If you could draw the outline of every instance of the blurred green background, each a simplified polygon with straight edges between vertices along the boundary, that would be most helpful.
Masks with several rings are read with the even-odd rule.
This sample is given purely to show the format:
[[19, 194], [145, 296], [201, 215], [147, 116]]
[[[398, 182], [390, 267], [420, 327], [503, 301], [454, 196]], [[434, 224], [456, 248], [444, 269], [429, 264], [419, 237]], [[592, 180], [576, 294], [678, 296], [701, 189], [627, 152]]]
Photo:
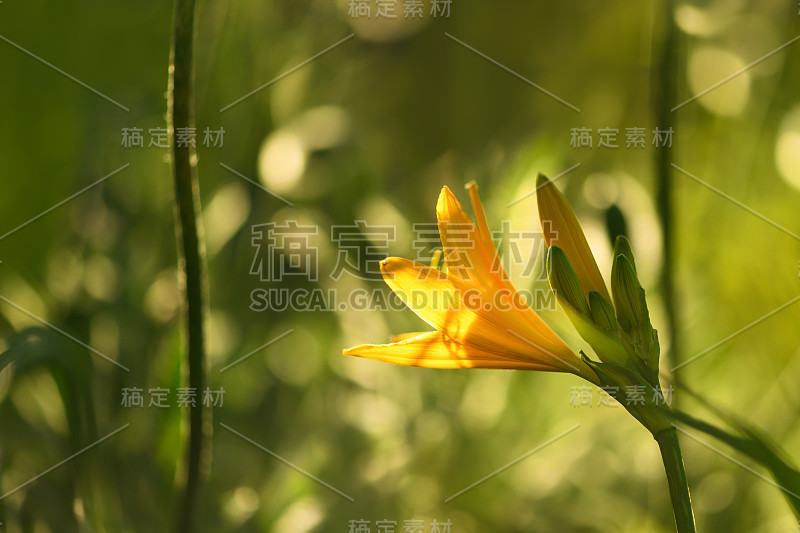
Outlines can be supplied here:
[[[662, 369], [695, 356], [796, 297], [800, 275], [798, 204], [800, 183], [800, 44], [793, 43], [709, 93], [672, 111], [671, 161], [697, 179], [672, 169], [678, 347], [673, 354], [659, 277], [664, 266], [656, 198], [655, 108], [671, 109], [798, 36], [799, 5], [793, 1], [632, 2], [451, 2], [449, 16], [432, 16], [430, 0], [423, 2], [423, 16], [406, 20], [402, 0], [392, 20], [352, 15], [348, 1], [283, 0], [276, 2], [199, 2], [196, 47], [196, 94], [200, 185], [208, 251], [210, 388], [226, 392], [214, 411], [212, 460], [197, 519], [201, 531], [347, 532], [353, 521], [396, 521], [396, 532], [418, 519], [427, 533], [449, 519], [452, 532], [521, 531], [674, 532], [662, 465], [653, 439], [620, 407], [576, 405], [573, 394], [582, 383], [573, 376], [502, 371], [432, 371], [343, 357], [342, 348], [427, 328], [410, 310], [251, 310], [251, 292], [260, 289], [384, 290], [382, 281], [330, 277], [341, 257], [330, 228], [359, 221], [397, 227], [396, 239], [378, 253], [415, 258], [413, 224], [434, 222], [438, 189], [448, 184], [467, 205], [464, 183], [478, 181], [493, 230], [505, 220], [521, 231], [538, 231], [534, 179], [539, 170], [553, 176], [576, 166], [557, 181], [576, 208], [605, 274], [610, 268], [609, 212], [623, 214], [662, 343]], [[0, 297], [0, 433], [0, 532], [165, 531], [173, 521], [175, 471], [180, 452], [180, 324], [171, 174], [166, 149], [150, 146], [150, 129], [164, 128], [172, 3], [160, 1], [64, 3], [5, 0], [0, 4], [0, 117]], [[800, 305], [789, 305], [678, 370], [691, 387], [765, 430], [796, 459], [800, 458], [798, 324]], [[741, 466], [689, 438], [682, 439], [699, 531], [791, 532], [798, 527], [779, 490]], [[317, 252], [316, 279], [301, 268], [282, 281], [260, 279], [251, 269], [264, 259], [253, 242], [253, 226], [289, 221], [319, 228], [306, 245]], [[578, 424], [577, 429], [451, 501], [445, 499]], [[674, 63], [666, 71], [653, 65], [670, 24], [675, 28]], [[226, 110], [220, 110], [350, 35], [355, 36]], [[221, 423], [327, 483], [354, 501], [314, 481], [224, 427]], [[17, 491], [13, 489], [123, 426], [120, 432]], [[13, 42], [129, 109], [118, 107], [15, 47]], [[546, 316], [576, 349], [588, 350], [556, 312]], [[26, 226], [21, 225], [124, 165], [128, 167]], [[142, 128], [144, 147], [123, 146], [123, 128]], [[481, 52], [578, 109], [580, 113], [485, 59]], [[148, 406], [152, 388], [168, 389], [170, 408]], [[123, 406], [125, 389], [143, 389], [144, 407]], [[760, 467], [707, 437], [697, 437], [760, 473]], [[625, 147], [628, 128], [645, 129], [644, 147]], [[570, 142], [575, 127], [591, 129], [592, 148]], [[204, 146], [204, 129], [224, 130], [223, 146]], [[652, 100], [665, 79], [674, 84], [673, 102]], [[617, 129], [617, 148], [598, 145], [602, 128]], [[42, 319], [128, 369], [124, 370], [42, 323]], [[688, 411], [708, 415], [678, 390], [673, 400]], [[346, 257], [364, 270], [368, 241]], [[511, 269], [522, 287], [539, 286], [518, 265]], [[221, 369], [289, 331], [287, 335], [222, 373]], [[697, 178], [744, 203], [747, 209], [702, 185]]]

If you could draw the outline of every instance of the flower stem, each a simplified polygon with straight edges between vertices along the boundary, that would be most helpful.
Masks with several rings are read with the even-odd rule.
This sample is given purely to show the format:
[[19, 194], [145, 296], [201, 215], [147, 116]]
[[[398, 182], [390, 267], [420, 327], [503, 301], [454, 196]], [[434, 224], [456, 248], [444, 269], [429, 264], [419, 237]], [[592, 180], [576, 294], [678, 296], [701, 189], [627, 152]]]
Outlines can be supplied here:
[[[183, 326], [185, 330], [186, 357], [182, 365], [184, 385], [195, 391], [202, 391], [206, 381], [206, 361], [204, 341], [205, 290], [205, 253], [202, 238], [199, 191], [196, 169], [196, 153], [192, 143], [178, 141], [178, 129], [194, 127], [192, 86], [193, 82], [193, 48], [195, 0], [175, 0], [168, 94], [168, 127], [170, 132], [176, 207], [176, 229], [183, 286]], [[181, 465], [178, 470], [177, 481], [181, 492], [177, 512], [175, 527], [178, 533], [192, 532], [197, 500], [204, 471], [208, 461], [207, 435], [210, 431], [210, 414], [201, 401], [188, 410], [188, 419], [183, 420], [182, 432], [186, 437]]]
[[[674, 280], [675, 261], [674, 208], [673, 192], [672, 143], [668, 146], [660, 145], [655, 148], [654, 168], [656, 180], [656, 207], [662, 230], [663, 265], [659, 281], [662, 290], [667, 334], [670, 348], [669, 352], [665, 354], [669, 365], [674, 368], [679, 364], [681, 356], [681, 344], [676, 316], [677, 312], [677, 301]], [[651, 75], [652, 97], [655, 125], [662, 131], [673, 130], [673, 113], [671, 108], [675, 99], [677, 73], [679, 69], [677, 63], [677, 48], [674, 15], [675, 4], [673, 0], [662, 0], [660, 8], [655, 8], [656, 20], [663, 23], [659, 43], [654, 44], [653, 69]]]
[[696, 533], [695, 525], [688, 484], [686, 476], [680, 447], [675, 426], [658, 432], [654, 436], [659, 446], [668, 481], [670, 496], [673, 508], [678, 533]]

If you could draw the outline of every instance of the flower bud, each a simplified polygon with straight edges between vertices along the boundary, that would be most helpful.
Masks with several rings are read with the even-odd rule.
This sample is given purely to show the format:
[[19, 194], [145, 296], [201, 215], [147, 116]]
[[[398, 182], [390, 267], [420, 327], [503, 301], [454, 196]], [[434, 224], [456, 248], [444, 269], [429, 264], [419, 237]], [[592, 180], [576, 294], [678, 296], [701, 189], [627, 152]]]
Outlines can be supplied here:
[[571, 263], [562, 249], [557, 246], [552, 246], [548, 249], [547, 262], [547, 274], [551, 287], [555, 293], [558, 300], [568, 305], [574, 310], [588, 317], [590, 312], [581, 283]]
[[596, 303], [599, 325], [594, 318], [589, 306], [586, 301], [580, 281], [565, 253], [557, 246], [551, 246], [548, 251], [547, 270], [550, 283], [563, 310], [581, 336], [592, 348], [602, 361], [626, 365], [630, 358], [617, 333], [613, 309], [595, 290], [590, 293], [596, 295], [595, 302], [599, 298], [605, 304], [606, 308], [600, 302]]
[[[646, 302], [645, 293], [637, 278], [634, 267], [624, 251], [615, 258], [612, 270], [612, 292], [616, 309], [617, 321], [623, 332], [623, 342], [635, 354], [643, 376], [651, 383], [658, 383], [658, 363], [660, 350], [657, 333], [652, 327]], [[617, 250], [625, 250], [618, 245]]]
[[618, 327], [613, 306], [608, 302], [596, 291], [589, 292], [589, 304], [591, 317], [594, 323], [603, 330], [610, 332], [618, 332]]
[[618, 235], [615, 241], [613, 253], [613, 257], [617, 257], [621, 255], [625, 256], [628, 260], [633, 268], [634, 273], [637, 272], [636, 268], [635, 261], [630, 242], [626, 236], [622, 235]]
[[644, 295], [644, 291], [638, 281], [634, 267], [625, 255], [621, 254], [616, 256], [612, 269], [612, 277], [611, 281], [612, 291], [617, 320], [623, 330], [629, 333], [637, 329], [645, 322], [649, 325], [649, 316]]
[[584, 233], [577, 218], [568, 201], [555, 185], [543, 174], [539, 174], [537, 181], [537, 199], [539, 215], [544, 237], [548, 246], [558, 245], [570, 260], [572, 264], [584, 290], [584, 298], [593, 290], [598, 291], [604, 298], [609, 298], [608, 291]]

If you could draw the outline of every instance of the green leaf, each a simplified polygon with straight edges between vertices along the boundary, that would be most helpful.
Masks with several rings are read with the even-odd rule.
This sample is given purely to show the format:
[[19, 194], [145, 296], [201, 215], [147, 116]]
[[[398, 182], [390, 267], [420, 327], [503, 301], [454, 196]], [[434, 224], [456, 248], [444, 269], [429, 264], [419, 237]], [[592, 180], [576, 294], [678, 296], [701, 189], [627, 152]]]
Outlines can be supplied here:
[[783, 449], [764, 432], [733, 414], [711, 403], [711, 401], [680, 383], [676, 383], [681, 389], [686, 391], [718, 416], [740, 434], [735, 434], [678, 410], [672, 410], [675, 419], [723, 442], [740, 453], [759, 463], [769, 471], [777, 486], [784, 496], [796, 518], [800, 521], [800, 472]]

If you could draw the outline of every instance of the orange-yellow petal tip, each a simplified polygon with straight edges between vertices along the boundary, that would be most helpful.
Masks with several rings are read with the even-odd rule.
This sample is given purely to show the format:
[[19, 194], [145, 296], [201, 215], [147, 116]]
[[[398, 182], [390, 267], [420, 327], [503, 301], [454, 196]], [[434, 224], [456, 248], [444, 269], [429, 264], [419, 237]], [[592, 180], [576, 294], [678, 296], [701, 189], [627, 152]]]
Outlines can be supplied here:
[[380, 266], [382, 273], [387, 273], [396, 270], [399, 265], [404, 264], [408, 262], [408, 260], [398, 257], [387, 257], [380, 261]]
[[542, 173], [540, 171], [537, 175], [537, 188], [545, 185], [550, 183], [550, 181], [548, 177]]
[[436, 208], [437, 214], [443, 214], [449, 212], [454, 206], [459, 204], [457, 199], [448, 186], [444, 186], [441, 190], [440, 194], [438, 199]]
[[437, 219], [440, 224], [443, 222], [457, 224], [470, 224], [471, 222], [458, 199], [447, 186], [443, 187], [437, 203], [436, 209]]
[[379, 262], [382, 277], [383, 276], [384, 280], [388, 280], [394, 277], [393, 271], [395, 270], [396, 260], [398, 258], [392, 257], [387, 257]]
[[382, 346], [380, 345], [363, 344], [347, 348], [342, 350], [343, 355], [347, 356], [360, 357], [364, 357], [368, 354], [374, 352], [376, 346]]

